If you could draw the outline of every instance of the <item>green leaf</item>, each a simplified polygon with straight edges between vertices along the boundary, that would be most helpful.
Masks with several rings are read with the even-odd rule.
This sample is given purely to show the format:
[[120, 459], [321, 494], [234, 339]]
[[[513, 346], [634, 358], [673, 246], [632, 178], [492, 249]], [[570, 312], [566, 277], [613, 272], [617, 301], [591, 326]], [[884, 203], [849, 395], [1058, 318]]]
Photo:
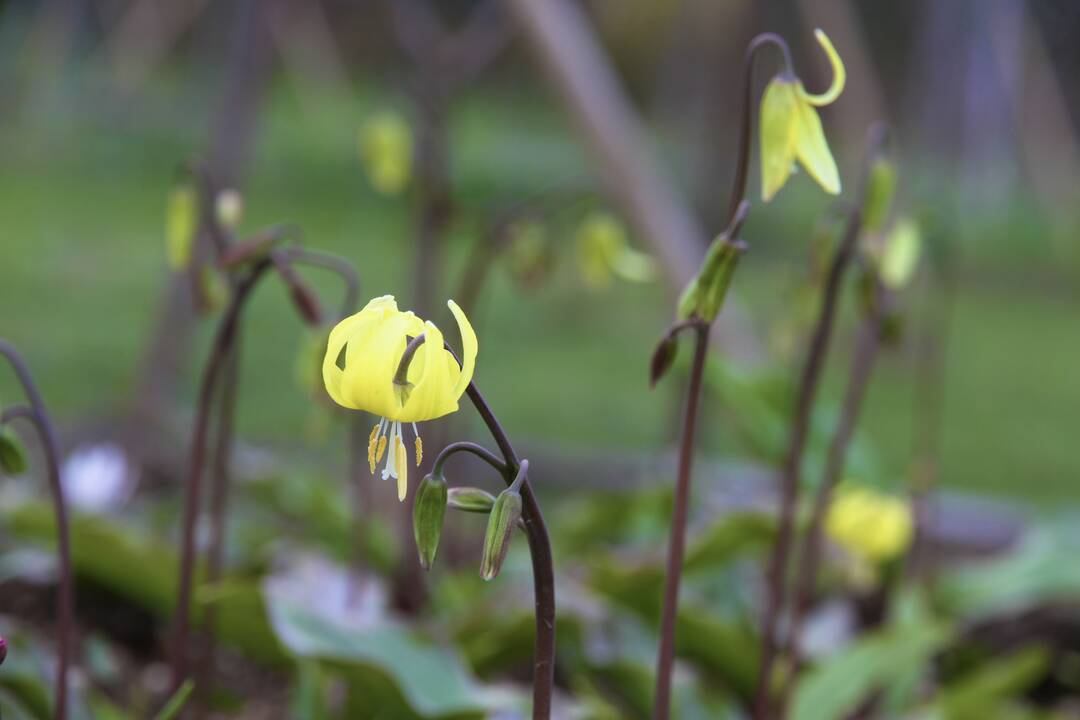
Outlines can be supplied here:
[[0, 426], [0, 470], [5, 474], [13, 476], [20, 475], [26, 471], [27, 464], [25, 451], [19, 438], [8, 427]]
[[273, 627], [283, 645], [298, 658], [319, 661], [335, 668], [347, 678], [350, 686], [350, 717], [374, 717], [358, 710], [358, 703], [383, 717], [408, 718], [482, 717], [492, 709], [491, 700], [465, 671], [459, 656], [450, 651], [421, 642], [406, 628], [385, 622], [370, 628], [347, 624], [340, 619], [322, 616], [264, 584], [264, 594]]
[[193, 691], [195, 686], [193, 681], [189, 679], [181, 685], [162, 709], [155, 717], [155, 720], [172, 720], [177, 717], [184, 707]]
[[913, 626], [905, 625], [894, 627], [879, 633], [865, 636], [806, 674], [796, 687], [791, 712], [791, 720], [835, 720], [846, 716], [872, 691], [886, 687], [894, 678], [907, 676], [910, 671], [925, 665], [929, 659], [948, 639], [949, 634], [943, 625], [931, 623]]
[[1045, 648], [1027, 648], [1005, 658], [988, 662], [959, 681], [951, 684], [941, 692], [934, 708], [949, 720], [978, 720], [989, 717], [997, 717], [995, 710], [1001, 707], [1009, 700], [1026, 691], [1044, 677], [1049, 666], [1049, 654]]

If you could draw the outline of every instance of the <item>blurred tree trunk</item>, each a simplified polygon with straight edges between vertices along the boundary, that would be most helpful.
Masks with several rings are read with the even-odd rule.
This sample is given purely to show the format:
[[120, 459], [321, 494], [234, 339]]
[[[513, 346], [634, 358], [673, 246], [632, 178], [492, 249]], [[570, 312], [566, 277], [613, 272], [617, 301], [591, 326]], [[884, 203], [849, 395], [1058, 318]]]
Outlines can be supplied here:
[[[206, 162], [210, 175], [218, 187], [238, 187], [246, 168], [256, 127], [258, 111], [268, 78], [269, 46], [267, 15], [274, 3], [257, 0], [239, 0], [235, 8], [235, 21], [230, 59], [219, 108], [212, 125], [208, 144]], [[137, 428], [145, 425], [150, 428], [160, 425], [174, 396], [187, 360], [186, 355], [196, 318], [190, 280], [186, 273], [174, 273], [169, 276], [162, 297], [159, 318], [147, 349], [135, 394], [133, 413]], [[204, 253], [208, 242], [207, 233], [201, 232], [197, 240], [196, 257]]]
[[[638, 118], [624, 94], [610, 62], [580, 8], [567, 0], [508, 0], [508, 5], [527, 38], [538, 62], [574, 120], [601, 173], [614, 200], [618, 202], [660, 262], [674, 291], [678, 292], [698, 269], [708, 236], [685, 202], [672, 191], [670, 183], [655, 169], [648, 152], [649, 142]], [[760, 355], [759, 345], [735, 302], [729, 301], [713, 335], [724, 353], [747, 361]]]

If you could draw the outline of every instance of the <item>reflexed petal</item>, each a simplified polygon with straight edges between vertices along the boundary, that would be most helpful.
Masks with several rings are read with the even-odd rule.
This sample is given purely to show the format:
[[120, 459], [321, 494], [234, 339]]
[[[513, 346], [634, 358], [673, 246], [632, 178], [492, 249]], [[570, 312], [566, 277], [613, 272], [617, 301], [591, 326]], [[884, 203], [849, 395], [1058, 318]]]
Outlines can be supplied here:
[[807, 171], [827, 193], [840, 194], [841, 185], [836, 165], [824, 135], [820, 119], [814, 107], [804, 102], [798, 102], [796, 108], [796, 144], [795, 151], [798, 158]]
[[846, 70], [840, 57], [826, 34], [820, 29], [815, 29], [815, 37], [828, 57], [833, 73], [833, 80], [829, 88], [823, 93], [819, 94], [801, 93], [803, 98], [812, 105], [821, 106], [834, 102], [842, 92], [846, 83]]
[[764, 92], [760, 108], [760, 139], [762, 174], [762, 200], [768, 202], [779, 191], [791, 174], [795, 156], [795, 145], [797, 134], [796, 114], [798, 103], [796, 81], [782, 78], [778, 76], [771, 81]]
[[448, 300], [448, 305], [457, 322], [462, 342], [462, 356], [461, 370], [453, 389], [452, 393], [455, 399], [459, 398], [471, 381], [473, 376], [478, 348], [477, 338], [472, 326], [462, 310], [453, 300]]

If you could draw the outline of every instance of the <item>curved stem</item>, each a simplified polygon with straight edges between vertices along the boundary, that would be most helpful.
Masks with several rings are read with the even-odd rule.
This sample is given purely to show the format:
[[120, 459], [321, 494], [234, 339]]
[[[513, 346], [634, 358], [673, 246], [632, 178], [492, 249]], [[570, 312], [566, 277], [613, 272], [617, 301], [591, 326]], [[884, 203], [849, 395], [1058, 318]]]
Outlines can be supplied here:
[[790, 50], [785, 40], [775, 33], [762, 33], [753, 38], [747, 48], [744, 58], [744, 83], [743, 102], [735, 173], [728, 208], [728, 219], [725, 225], [730, 224], [735, 217], [741, 202], [745, 199], [749, 168], [750, 148], [752, 141], [752, 126], [754, 114], [753, 91], [753, 70], [755, 57], [758, 50], [768, 44], [774, 45], [781, 51], [785, 64], [785, 70], [790, 73], [794, 70]]
[[785, 580], [794, 533], [795, 513], [800, 486], [802, 461], [809, 432], [812, 412], [834, 327], [842, 282], [853, 257], [862, 225], [862, 210], [870, 168], [881, 150], [885, 137], [884, 125], [874, 125], [869, 132], [869, 148], [858, 188], [845, 233], [833, 257], [826, 280], [823, 299], [800, 377], [787, 449], [779, 480], [780, 506], [777, 537], [771, 554], [767, 571], [767, 592], [762, 631], [762, 654], [755, 694], [753, 717], [757, 720], [767, 720], [773, 716], [771, 708], [772, 674], [778, 647], [777, 630], [785, 598]]
[[[549, 534], [538, 502], [527, 478], [521, 478], [522, 521], [527, 536], [533, 571], [536, 633], [533, 674], [533, 720], [546, 720], [550, 719], [554, 680], [556, 613], [553, 557]], [[515, 482], [522, 465], [506, 433], [475, 383], [470, 381], [466, 393], [489, 431], [505, 460], [504, 480], [509, 487]], [[397, 369], [394, 381], [407, 377], [408, 366], [425, 337], [423, 333], [409, 342]], [[457, 359], [451, 347], [444, 343], [446, 350]]]
[[691, 372], [680, 446], [679, 462], [665, 580], [665, 589], [661, 619], [653, 718], [657, 720], [667, 720], [670, 716], [672, 670], [674, 661], [679, 587], [683, 568], [695, 431], [709, 336], [709, 325], [699, 320], [690, 325], [695, 329], [695, 352]]
[[339, 256], [324, 252], [298, 247], [292, 247], [282, 250], [283, 255], [291, 261], [298, 263], [328, 270], [338, 275], [345, 285], [345, 293], [342, 304], [341, 316], [345, 317], [355, 312], [358, 304], [360, 289], [360, 283], [359, 274], [351, 263]]
[[195, 569], [195, 529], [199, 513], [202, 479], [210, 408], [219, 375], [226, 363], [246, 300], [272, 262], [264, 258], [254, 265], [245, 277], [238, 282], [214, 338], [210, 356], [204, 368], [200, 387], [192, 442], [191, 461], [184, 505], [179, 578], [172, 636], [172, 690], [177, 690], [187, 677], [187, 664], [190, 611]]
[[0, 337], [0, 354], [6, 358], [14, 370], [30, 404], [27, 412], [17, 410], [12, 417], [23, 417], [33, 423], [40, 437], [46, 464], [48, 481], [56, 524], [58, 562], [59, 566], [59, 592], [57, 600], [58, 629], [57, 648], [57, 670], [55, 696], [55, 719], [65, 720], [67, 716], [67, 682], [74, 625], [74, 593], [70, 549], [70, 531], [59, 466], [59, 445], [56, 432], [39, 391], [25, 362], [13, 345]]
[[443, 465], [454, 454], [463, 452], [472, 454], [485, 462], [505, 477], [509, 475], [508, 466], [493, 453], [479, 444], [467, 441], [458, 441], [445, 446], [437, 456], [433, 465], [433, 472], [437, 474], [441, 472]]

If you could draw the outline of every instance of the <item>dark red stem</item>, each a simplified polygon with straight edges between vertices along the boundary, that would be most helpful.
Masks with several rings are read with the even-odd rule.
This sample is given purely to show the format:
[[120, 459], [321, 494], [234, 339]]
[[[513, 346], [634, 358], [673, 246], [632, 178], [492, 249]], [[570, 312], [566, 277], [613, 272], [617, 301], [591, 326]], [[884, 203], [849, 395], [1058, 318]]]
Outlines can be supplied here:
[[29, 413], [19, 413], [32, 423], [39, 434], [46, 464], [48, 481], [56, 524], [58, 562], [59, 566], [59, 594], [57, 600], [58, 629], [57, 648], [57, 673], [55, 683], [55, 719], [67, 720], [67, 682], [74, 628], [74, 587], [71, 563], [69, 522], [60, 474], [58, 437], [40, 393], [25, 362], [14, 346], [0, 338], [0, 354], [6, 358], [12, 367], [29, 402]]
[[674, 664], [678, 600], [684, 555], [693, 458], [694, 439], [708, 344], [709, 324], [698, 320], [693, 326], [695, 330], [695, 351], [691, 372], [685, 413], [680, 444], [679, 463], [669, 544], [661, 622], [653, 716], [655, 720], [667, 720], [670, 716], [672, 669]]

